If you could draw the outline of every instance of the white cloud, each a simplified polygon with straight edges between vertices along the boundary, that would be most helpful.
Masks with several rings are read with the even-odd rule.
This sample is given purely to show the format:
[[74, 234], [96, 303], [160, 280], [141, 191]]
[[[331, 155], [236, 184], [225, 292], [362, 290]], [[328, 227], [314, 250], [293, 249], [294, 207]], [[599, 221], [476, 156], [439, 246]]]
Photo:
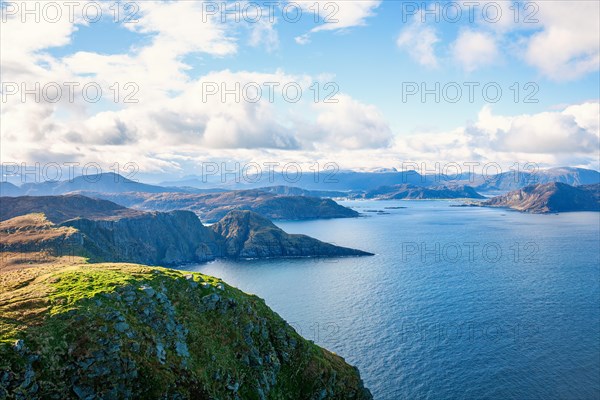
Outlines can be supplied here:
[[498, 52], [495, 40], [493, 36], [486, 33], [470, 30], [462, 30], [459, 34], [456, 40], [450, 47], [454, 57], [464, 70], [471, 72], [477, 69], [494, 63], [498, 56]]
[[387, 148], [393, 139], [391, 130], [380, 111], [375, 106], [363, 104], [346, 95], [341, 95], [336, 97], [340, 102], [331, 104], [323, 103], [316, 106], [320, 113], [317, 118], [317, 130], [319, 137], [319, 143], [325, 143], [332, 148], [355, 149], [378, 148]]
[[[299, 0], [289, 2], [301, 7], [304, 13], [312, 18], [316, 14], [322, 22], [310, 31], [312, 33], [323, 31], [338, 31], [358, 26], [362, 26], [366, 25], [366, 19], [375, 15], [375, 11], [383, 0], [353, 0], [349, 1], [345, 0], [338, 1], [326, 0]], [[304, 44], [308, 43], [310, 35], [308, 33], [296, 37], [295, 40], [298, 44]]]
[[435, 52], [434, 45], [440, 41], [434, 28], [421, 23], [421, 14], [417, 14], [413, 18], [411, 22], [399, 35], [396, 42], [398, 47], [408, 52], [411, 58], [420, 64], [427, 67], [438, 67], [438, 60]]
[[528, 41], [525, 51], [525, 59], [528, 63], [537, 68], [546, 76], [552, 79], [561, 81], [575, 79], [600, 69], [600, 48], [599, 44], [600, 30], [600, 2], [594, 1], [573, 1], [567, 2], [555, 1], [550, 2], [537, 2], [539, 10], [535, 17], [540, 21], [535, 27], [543, 27], [541, 31], [534, 33]]
[[276, 50], [279, 46], [279, 37], [276, 29], [275, 28], [277, 21], [269, 22], [266, 18], [255, 23], [251, 24], [250, 36], [248, 42], [251, 46], [256, 47], [263, 46], [269, 52]]

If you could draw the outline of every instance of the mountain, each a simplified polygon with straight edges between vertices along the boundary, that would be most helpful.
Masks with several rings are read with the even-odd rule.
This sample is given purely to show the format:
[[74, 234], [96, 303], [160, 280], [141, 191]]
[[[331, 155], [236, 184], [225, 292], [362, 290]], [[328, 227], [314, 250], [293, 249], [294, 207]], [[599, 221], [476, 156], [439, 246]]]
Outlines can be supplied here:
[[[15, 195], [22, 196], [26, 195], [33, 196], [37, 196], [58, 195], [81, 191], [88, 191], [110, 193], [139, 192], [150, 193], [173, 192], [183, 192], [191, 190], [196, 191], [196, 189], [188, 188], [169, 188], [141, 183], [126, 178], [118, 174], [111, 173], [95, 174], [78, 176], [70, 180], [60, 181], [51, 181], [35, 183], [24, 183], [20, 187], [10, 184], [13, 188], [9, 187], [5, 190], [4, 187], [8, 182], [2, 183], [2, 189], [1, 196], [8, 196]], [[19, 189], [16, 192], [14, 188]]]
[[532, 185], [526, 187], [491, 199], [481, 203], [482, 206], [499, 207], [506, 207], [521, 211], [536, 213], [565, 212], [572, 211], [600, 211], [600, 194], [599, 196], [600, 184], [575, 187], [564, 183], [553, 182], [551, 183]]
[[76, 264], [67, 266], [41, 267], [3, 273], [0, 282], [0, 398], [54, 399], [268, 399], [372, 399], [370, 392], [364, 387], [357, 369], [346, 363], [344, 359], [306, 340], [259, 298], [236, 289], [215, 278], [199, 274], [137, 265], [111, 264]]
[[227, 189], [245, 190], [271, 186], [288, 186], [293, 185], [307, 190], [330, 191], [359, 191], [370, 190], [380, 186], [388, 186], [398, 184], [404, 184], [423, 185], [427, 183], [426, 178], [415, 171], [401, 171], [385, 169], [377, 172], [366, 172], [344, 171], [324, 170], [319, 172], [305, 171], [300, 175], [291, 178], [280, 172], [275, 172], [271, 174], [264, 173], [256, 176], [250, 176], [247, 180], [233, 179], [223, 182], [220, 175], [207, 176], [203, 177], [189, 176], [181, 180], [161, 182], [161, 185], [168, 187], [172, 186], [176, 187], [185, 186], [199, 188], [217, 187]]
[[[223, 237], [218, 230], [204, 226], [195, 214], [189, 211], [145, 212], [127, 209], [105, 200], [88, 199], [77, 194], [51, 197], [3, 198], [0, 231], [0, 251], [16, 253], [31, 252], [48, 252], [57, 256], [68, 255], [88, 257], [91, 261], [131, 262], [155, 265], [177, 265], [202, 262], [222, 257], [238, 258], [245, 257], [252, 251], [256, 251], [256, 257], [273, 257], [370, 255], [364, 252], [330, 245], [305, 236], [288, 235], [265, 218], [248, 211], [245, 218], [226, 217], [217, 226], [225, 232], [250, 232], [253, 240], [247, 240], [246, 247], [237, 252], [232, 251], [230, 245], [232, 236]], [[22, 217], [36, 212], [38, 216]], [[268, 250], [260, 251], [261, 247]]]
[[257, 190], [265, 192], [279, 195], [290, 196], [303, 196], [316, 197], [325, 198], [346, 197], [350, 194], [348, 192], [336, 191], [306, 190], [298, 187], [286, 186], [281, 185], [279, 186], [271, 186], [259, 188]]
[[466, 185], [448, 186], [434, 186], [428, 187], [409, 185], [395, 185], [393, 186], [381, 187], [375, 190], [369, 191], [365, 193], [364, 198], [371, 199], [387, 200], [396, 199], [454, 199], [463, 198], [480, 199], [484, 198], [471, 187]]
[[0, 220], [5, 220], [18, 216], [33, 213], [44, 213], [50, 222], [60, 223], [75, 218], [100, 219], [114, 219], [123, 217], [140, 215], [142, 212], [126, 208], [109, 201], [91, 198], [79, 195], [66, 195], [62, 196], [38, 196], [4, 197], [0, 198]]
[[494, 191], [507, 191], [519, 189], [528, 186], [538, 184], [544, 184], [554, 182], [564, 183], [573, 186], [593, 184], [600, 183], [600, 172], [581, 168], [561, 167], [544, 170], [540, 170], [534, 173], [509, 171], [490, 177], [484, 179], [481, 175], [470, 184], [474, 186], [476, 190], [485, 192]]
[[160, 193], [156, 194], [138, 193], [107, 194], [103, 193], [84, 193], [88, 196], [106, 199], [127, 207], [133, 207], [140, 210], [169, 211], [174, 210], [187, 210], [195, 212], [204, 222], [215, 222], [219, 220], [232, 210], [249, 210], [260, 214], [270, 219], [301, 220], [305, 219], [348, 218], [355, 217], [359, 215], [356, 211], [338, 204], [334, 200], [307, 196], [285, 196], [259, 190], [245, 190], [241, 191], [229, 191], [220, 193], [202, 194], [178, 193]]
[[222, 219], [211, 227], [217, 234], [225, 239], [225, 247], [227, 256], [234, 258], [259, 258], [282, 257], [325, 256], [347, 256], [368, 255], [372, 254], [357, 250], [335, 246], [315, 239], [305, 235], [288, 234], [267, 219], [255, 213], [248, 211], [231, 211]]
[[0, 196], [18, 196], [22, 195], [22, 190], [17, 186], [11, 183], [7, 182], [0, 182]]

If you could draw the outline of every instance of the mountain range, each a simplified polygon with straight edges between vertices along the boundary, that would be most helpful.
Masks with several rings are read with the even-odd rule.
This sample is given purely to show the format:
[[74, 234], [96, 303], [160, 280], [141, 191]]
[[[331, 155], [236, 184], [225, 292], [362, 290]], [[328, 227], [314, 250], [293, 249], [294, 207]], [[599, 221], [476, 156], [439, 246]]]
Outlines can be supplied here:
[[8, 182], [0, 182], [0, 196], [57, 195], [77, 192], [122, 194], [127, 193], [143, 193], [150, 194], [173, 193], [201, 194], [253, 189], [282, 196], [335, 197], [350, 197], [355, 192], [365, 193], [379, 188], [400, 185], [427, 186], [448, 186], [467, 185], [482, 193], [506, 192], [534, 184], [560, 182], [575, 186], [600, 183], [600, 173], [594, 170], [569, 167], [557, 167], [534, 172], [520, 171], [509, 171], [487, 176], [473, 173], [446, 176], [429, 174], [421, 174], [416, 171], [383, 170], [374, 172], [340, 171], [335, 173], [303, 174], [292, 182], [280, 173], [258, 179], [239, 180], [224, 183], [219, 175], [205, 178], [191, 176], [181, 180], [164, 182], [159, 185], [151, 185], [134, 181], [113, 173], [108, 173], [75, 177], [70, 181], [27, 183], [18, 186]]

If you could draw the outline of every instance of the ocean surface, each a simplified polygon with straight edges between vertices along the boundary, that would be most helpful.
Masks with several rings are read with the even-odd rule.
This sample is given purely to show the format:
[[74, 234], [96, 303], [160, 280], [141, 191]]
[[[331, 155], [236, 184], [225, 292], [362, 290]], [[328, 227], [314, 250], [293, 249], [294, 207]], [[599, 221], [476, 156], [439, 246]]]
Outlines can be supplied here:
[[365, 213], [361, 218], [276, 223], [289, 233], [304, 233], [328, 242], [376, 253], [373, 257], [326, 259], [257, 260], [238, 262], [220, 261], [183, 268], [217, 276], [247, 292], [256, 294], [307, 338], [340, 355], [359, 368], [364, 381], [377, 399], [599, 399], [600, 393], [600, 213], [567, 213], [556, 215], [533, 215], [498, 209], [453, 207], [446, 201], [349, 201], [340, 203]]

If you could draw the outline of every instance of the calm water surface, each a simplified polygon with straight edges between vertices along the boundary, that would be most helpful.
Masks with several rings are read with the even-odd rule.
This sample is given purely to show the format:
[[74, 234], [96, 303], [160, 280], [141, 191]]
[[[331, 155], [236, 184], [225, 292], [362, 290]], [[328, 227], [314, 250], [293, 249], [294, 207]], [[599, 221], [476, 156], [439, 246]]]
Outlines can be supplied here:
[[[184, 268], [220, 277], [247, 292], [257, 294], [305, 337], [339, 354], [360, 369], [364, 381], [377, 399], [600, 399], [600, 213], [568, 213], [557, 215], [533, 215], [488, 208], [454, 208], [444, 201], [341, 202], [363, 212], [364, 218], [277, 223], [287, 232], [307, 234], [323, 240], [376, 253], [374, 257], [332, 259], [301, 259], [233, 262], [221, 261]], [[380, 210], [390, 214], [366, 211]]]

